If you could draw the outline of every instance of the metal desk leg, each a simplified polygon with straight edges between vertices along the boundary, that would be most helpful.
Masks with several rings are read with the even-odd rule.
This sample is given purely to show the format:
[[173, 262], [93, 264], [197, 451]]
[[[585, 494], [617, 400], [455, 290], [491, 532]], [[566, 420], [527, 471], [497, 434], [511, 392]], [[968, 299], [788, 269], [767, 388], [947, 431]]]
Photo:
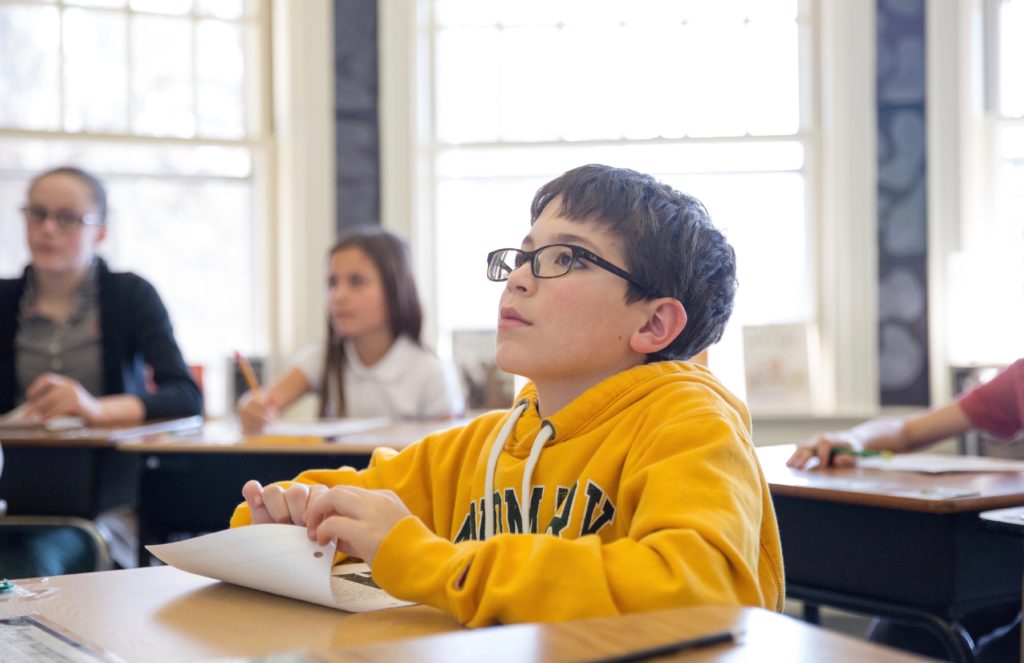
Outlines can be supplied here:
[[878, 600], [848, 595], [804, 586], [789, 584], [787, 588], [787, 595], [817, 605], [828, 605], [843, 609], [885, 618], [907, 625], [922, 627], [939, 638], [950, 660], [959, 663], [974, 663], [976, 647], [972, 637], [958, 622], [951, 622], [927, 611]]

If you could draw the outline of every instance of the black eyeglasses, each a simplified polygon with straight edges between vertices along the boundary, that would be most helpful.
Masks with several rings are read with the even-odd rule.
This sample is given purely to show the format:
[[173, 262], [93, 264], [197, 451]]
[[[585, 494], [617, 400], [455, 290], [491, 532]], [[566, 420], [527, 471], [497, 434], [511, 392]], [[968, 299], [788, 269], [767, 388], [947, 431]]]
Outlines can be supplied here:
[[82, 225], [102, 225], [102, 219], [98, 213], [79, 214], [65, 210], [50, 210], [44, 207], [36, 205], [31, 205], [20, 208], [27, 221], [38, 226], [43, 224], [49, 218], [53, 218], [59, 228], [64, 231], [70, 231]]
[[626, 271], [582, 247], [569, 244], [549, 244], [531, 251], [509, 248], [498, 249], [488, 254], [487, 278], [492, 281], [500, 282], [507, 281], [513, 271], [529, 260], [533, 276], [539, 278], [555, 278], [567, 275], [584, 260], [610, 272], [622, 278], [643, 292], [647, 297], [657, 297], [654, 290], [639, 281]]

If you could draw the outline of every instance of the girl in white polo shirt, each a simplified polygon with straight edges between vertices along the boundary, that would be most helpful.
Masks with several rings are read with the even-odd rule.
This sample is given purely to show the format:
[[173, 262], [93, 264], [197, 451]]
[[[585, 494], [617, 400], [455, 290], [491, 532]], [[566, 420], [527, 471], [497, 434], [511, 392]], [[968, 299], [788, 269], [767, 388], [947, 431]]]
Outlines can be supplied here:
[[319, 393], [321, 417], [387, 417], [397, 419], [428, 419], [459, 415], [463, 409], [463, 396], [454, 370], [420, 343], [422, 312], [412, 272], [408, 248], [404, 241], [390, 232], [366, 226], [344, 235], [330, 250], [327, 296], [328, 330], [326, 343], [303, 352], [288, 372], [268, 389], [243, 395], [238, 404], [238, 415], [245, 432], [257, 432], [276, 419], [281, 411], [310, 390]]

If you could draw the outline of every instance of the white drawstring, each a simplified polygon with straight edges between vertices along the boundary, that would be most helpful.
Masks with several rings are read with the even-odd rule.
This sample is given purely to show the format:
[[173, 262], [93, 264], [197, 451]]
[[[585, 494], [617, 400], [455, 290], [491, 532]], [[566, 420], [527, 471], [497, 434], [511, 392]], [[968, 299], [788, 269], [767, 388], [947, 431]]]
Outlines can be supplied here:
[[[499, 456], [512, 429], [530, 402], [525, 399], [518, 404], [504, 424], [490, 450], [485, 476], [484, 515], [484, 541], [494, 536], [495, 525], [494, 502], [494, 477]], [[555, 433], [554, 427], [545, 420], [533, 442], [524, 470], [522, 485], [522, 505], [523, 533], [530, 533], [529, 517], [530, 513], [532, 493], [531, 481], [533, 472], [545, 444]]]
[[530, 526], [530, 515], [532, 492], [531, 480], [533, 472], [545, 443], [554, 435], [554, 428], [548, 421], [544, 421], [541, 430], [534, 440], [524, 470], [521, 493], [523, 529], [523, 533], [531, 533]]
[[518, 419], [529, 405], [529, 401], [524, 399], [513, 410], [500, 431], [490, 451], [485, 475], [484, 504], [484, 540], [491, 538], [494, 533], [494, 507], [493, 498], [494, 476], [498, 458], [505, 442]]

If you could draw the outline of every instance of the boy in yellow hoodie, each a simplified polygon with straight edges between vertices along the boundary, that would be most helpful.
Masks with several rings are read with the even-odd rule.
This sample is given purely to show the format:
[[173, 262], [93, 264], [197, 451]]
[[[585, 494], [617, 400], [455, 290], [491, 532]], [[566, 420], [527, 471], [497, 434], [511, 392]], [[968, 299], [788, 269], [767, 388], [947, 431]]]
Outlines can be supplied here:
[[531, 206], [532, 227], [519, 248], [498, 249], [488, 255], [487, 278], [507, 283], [500, 300], [496, 360], [502, 370], [530, 378], [511, 410], [487, 413], [465, 426], [432, 435], [398, 453], [378, 449], [366, 469], [307, 470], [292, 482], [266, 486], [248, 481], [231, 526], [276, 522], [304, 525], [312, 538], [367, 561], [379, 586], [398, 598], [431, 604], [470, 626], [529, 621], [551, 621], [661, 609], [694, 604], [739, 604], [781, 609], [784, 594], [781, 552], [772, 502], [751, 442], [748, 410], [704, 368], [685, 361], [719, 339], [731, 312], [736, 283], [734, 253], [699, 201], [634, 171], [590, 164], [568, 172], [539, 189]]

